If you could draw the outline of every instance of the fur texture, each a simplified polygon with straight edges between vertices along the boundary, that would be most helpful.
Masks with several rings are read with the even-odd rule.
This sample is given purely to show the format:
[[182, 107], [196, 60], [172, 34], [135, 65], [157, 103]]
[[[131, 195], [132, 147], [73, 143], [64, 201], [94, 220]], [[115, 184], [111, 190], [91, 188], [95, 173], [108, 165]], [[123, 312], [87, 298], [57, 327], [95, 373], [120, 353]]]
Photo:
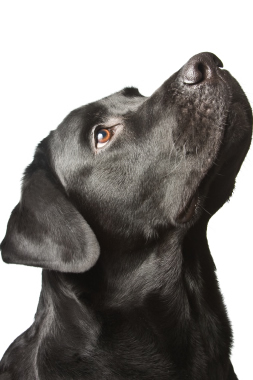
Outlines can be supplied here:
[[[101, 100], [75, 110], [69, 114], [56, 130], [50, 133], [37, 147], [33, 161], [25, 171], [20, 203], [13, 210], [1, 248], [4, 262], [42, 267], [42, 289], [34, 324], [16, 339], [6, 352], [0, 364], [0, 380], [98, 380], [145, 380], [237, 380], [229, 359], [232, 339], [231, 329], [216, 278], [215, 269], [206, 238], [207, 225], [210, 218], [232, 194], [236, 177], [250, 144], [252, 128], [252, 115], [250, 106], [238, 82], [222, 66], [221, 61], [212, 53], [202, 53], [193, 57], [178, 72], [173, 75], [150, 97], [144, 97], [134, 88], [128, 88]], [[110, 133], [110, 139], [100, 148], [99, 133]]]

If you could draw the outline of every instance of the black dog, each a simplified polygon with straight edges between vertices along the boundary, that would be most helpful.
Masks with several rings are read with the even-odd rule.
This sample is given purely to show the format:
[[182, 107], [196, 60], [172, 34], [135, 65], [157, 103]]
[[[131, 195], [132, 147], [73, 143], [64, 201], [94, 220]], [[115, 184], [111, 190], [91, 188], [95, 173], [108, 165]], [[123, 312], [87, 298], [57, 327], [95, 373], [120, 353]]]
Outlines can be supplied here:
[[134, 88], [127, 88], [106, 98], [71, 112], [59, 127], [39, 144], [32, 162], [25, 171], [21, 200], [10, 217], [6, 235], [1, 245], [3, 260], [7, 262], [43, 267], [43, 285], [34, 324], [13, 343], [3, 357], [0, 367], [0, 380], [78, 380], [82, 379], [135, 380], [199, 380], [231, 380], [237, 378], [229, 359], [232, 337], [230, 325], [216, 279], [215, 266], [209, 251], [206, 235], [208, 220], [229, 198], [233, 190], [236, 176], [250, 145], [252, 126], [252, 115], [250, 105], [236, 80], [226, 71], [221, 69], [222, 62], [212, 53], [203, 53], [193, 57], [149, 98], [143, 96]]

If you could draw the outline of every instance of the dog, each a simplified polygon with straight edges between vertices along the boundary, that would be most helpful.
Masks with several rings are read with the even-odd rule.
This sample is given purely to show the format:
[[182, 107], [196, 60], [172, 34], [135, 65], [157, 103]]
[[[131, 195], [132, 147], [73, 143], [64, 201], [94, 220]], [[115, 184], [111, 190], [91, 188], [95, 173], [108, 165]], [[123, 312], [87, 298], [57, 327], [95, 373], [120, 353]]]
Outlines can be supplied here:
[[230, 361], [232, 331], [217, 281], [214, 263], [208, 247], [206, 232], [209, 219], [231, 196], [237, 174], [250, 145], [252, 129], [252, 112], [248, 101], [239, 84], [223, 66], [222, 62], [213, 53], [202, 53], [194, 56], [149, 97], [142, 96], [136, 88], [127, 88], [105, 98], [72, 111], [56, 129], [38, 145], [32, 163], [25, 169], [20, 203], [13, 209], [1, 247], [3, 262], [42, 267], [42, 289], [33, 325], [13, 342], [2, 358], [0, 369], [0, 380], [128, 380], [232, 380], [237, 379]]

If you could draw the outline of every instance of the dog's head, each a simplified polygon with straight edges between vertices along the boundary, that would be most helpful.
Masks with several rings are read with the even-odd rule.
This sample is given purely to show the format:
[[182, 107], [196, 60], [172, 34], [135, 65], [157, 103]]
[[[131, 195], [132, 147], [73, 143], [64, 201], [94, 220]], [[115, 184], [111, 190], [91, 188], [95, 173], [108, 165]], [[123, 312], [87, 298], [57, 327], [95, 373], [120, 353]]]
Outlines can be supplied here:
[[70, 113], [58, 128], [39, 144], [32, 163], [25, 171], [21, 199], [10, 217], [6, 236], [1, 246], [4, 261], [31, 265], [68, 272], [83, 272], [94, 265], [99, 256], [99, 242], [105, 242], [107, 238], [135, 242], [156, 239], [161, 231], [172, 229], [185, 231], [201, 217], [206, 220], [222, 206], [232, 193], [236, 176], [250, 144], [252, 128], [252, 115], [250, 106], [240, 86], [227, 71], [222, 69], [222, 63], [214, 54], [203, 53], [193, 57], [176, 73], [171, 77], [150, 97], [144, 97], [134, 88], [128, 88], [94, 103], [81, 107]]

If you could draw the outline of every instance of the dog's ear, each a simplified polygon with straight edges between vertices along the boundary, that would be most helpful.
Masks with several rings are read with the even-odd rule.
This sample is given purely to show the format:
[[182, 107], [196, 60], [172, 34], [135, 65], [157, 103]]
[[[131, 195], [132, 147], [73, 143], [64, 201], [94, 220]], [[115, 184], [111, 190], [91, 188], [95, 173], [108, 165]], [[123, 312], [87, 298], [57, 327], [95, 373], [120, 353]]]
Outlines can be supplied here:
[[6, 235], [1, 245], [2, 254], [3, 260], [7, 263], [21, 264], [39, 267], [65, 272], [85, 272], [95, 264], [99, 256], [99, 245], [94, 233], [90, 227], [68, 198], [63, 188], [45, 164], [38, 161], [38, 156], [27, 169], [24, 178], [20, 203], [14, 209], [8, 223]]

